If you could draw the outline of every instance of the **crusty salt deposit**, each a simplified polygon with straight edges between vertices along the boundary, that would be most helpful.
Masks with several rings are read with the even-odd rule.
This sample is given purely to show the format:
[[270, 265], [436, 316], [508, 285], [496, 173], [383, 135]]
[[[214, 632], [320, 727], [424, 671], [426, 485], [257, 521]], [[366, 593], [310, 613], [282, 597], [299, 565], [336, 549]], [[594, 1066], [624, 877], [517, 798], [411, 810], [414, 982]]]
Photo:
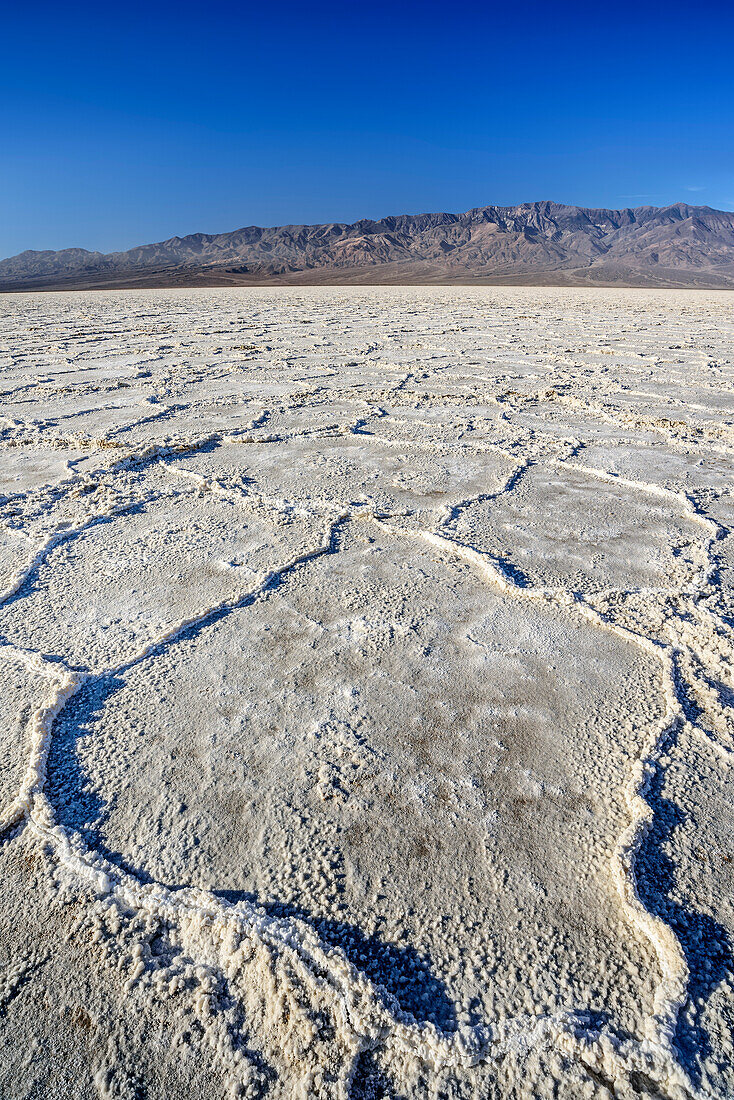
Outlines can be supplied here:
[[725, 1097], [734, 1093], [732, 761], [734, 750], [734, 382], [732, 298], [724, 293], [480, 288], [327, 288], [127, 292], [5, 296], [0, 306], [0, 679], [0, 867], [0, 1092], [7, 1097], [187, 1098], [241, 1096], [350, 1098]]

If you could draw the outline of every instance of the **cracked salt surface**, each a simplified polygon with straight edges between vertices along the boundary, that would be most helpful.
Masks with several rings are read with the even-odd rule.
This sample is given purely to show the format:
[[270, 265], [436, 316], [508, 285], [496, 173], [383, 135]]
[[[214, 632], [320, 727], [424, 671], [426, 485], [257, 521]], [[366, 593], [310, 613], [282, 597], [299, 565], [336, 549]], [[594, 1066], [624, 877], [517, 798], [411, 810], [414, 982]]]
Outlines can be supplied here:
[[0, 908], [0, 1088], [8, 1096], [537, 1097], [724, 1097], [734, 1094], [732, 759], [734, 740], [732, 312], [727, 294], [586, 290], [355, 289], [133, 292], [6, 297], [1, 320], [0, 502], [3, 902]]

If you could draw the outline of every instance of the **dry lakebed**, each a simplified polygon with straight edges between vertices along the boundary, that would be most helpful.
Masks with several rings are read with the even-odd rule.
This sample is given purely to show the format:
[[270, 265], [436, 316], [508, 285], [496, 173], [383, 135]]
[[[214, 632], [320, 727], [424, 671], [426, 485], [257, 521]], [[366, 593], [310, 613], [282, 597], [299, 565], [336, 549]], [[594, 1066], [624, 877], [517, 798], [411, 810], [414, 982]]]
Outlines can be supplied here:
[[4, 1100], [215, 1100], [230, 1097], [343, 1100], [721, 1099], [734, 1096], [734, 351], [734, 298], [726, 292], [603, 289], [350, 287], [5, 294], [0, 299], [0, 1092]]

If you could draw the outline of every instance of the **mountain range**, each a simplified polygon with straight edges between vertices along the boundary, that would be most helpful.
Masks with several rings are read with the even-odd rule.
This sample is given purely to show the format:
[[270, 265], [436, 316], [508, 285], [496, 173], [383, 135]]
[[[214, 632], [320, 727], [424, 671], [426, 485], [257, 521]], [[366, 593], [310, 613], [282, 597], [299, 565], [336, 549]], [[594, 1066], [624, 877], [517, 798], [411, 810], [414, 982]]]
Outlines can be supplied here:
[[395, 216], [346, 224], [294, 225], [266, 228], [252, 226], [220, 234], [197, 233], [107, 254], [76, 248], [53, 251], [26, 251], [0, 262], [0, 291], [16, 290], [286, 284], [376, 284], [387, 283], [590, 285], [669, 287], [734, 288], [734, 213], [680, 203], [662, 208], [648, 206], [618, 210], [581, 208], [543, 200], [511, 207], [485, 206], [461, 214], [441, 213]]

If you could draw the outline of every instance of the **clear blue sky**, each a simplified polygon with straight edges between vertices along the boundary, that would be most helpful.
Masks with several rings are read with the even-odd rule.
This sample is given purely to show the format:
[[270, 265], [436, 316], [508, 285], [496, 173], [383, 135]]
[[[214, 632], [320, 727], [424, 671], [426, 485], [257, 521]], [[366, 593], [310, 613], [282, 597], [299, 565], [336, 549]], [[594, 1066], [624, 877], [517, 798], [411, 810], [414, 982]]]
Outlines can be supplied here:
[[620, 207], [678, 201], [734, 209], [734, 3], [525, 4], [293, 2], [168, 4], [6, 3], [0, 29], [0, 257], [29, 248], [79, 246], [106, 251], [200, 230], [214, 233], [243, 225], [338, 220], [551, 198], [575, 204]]

